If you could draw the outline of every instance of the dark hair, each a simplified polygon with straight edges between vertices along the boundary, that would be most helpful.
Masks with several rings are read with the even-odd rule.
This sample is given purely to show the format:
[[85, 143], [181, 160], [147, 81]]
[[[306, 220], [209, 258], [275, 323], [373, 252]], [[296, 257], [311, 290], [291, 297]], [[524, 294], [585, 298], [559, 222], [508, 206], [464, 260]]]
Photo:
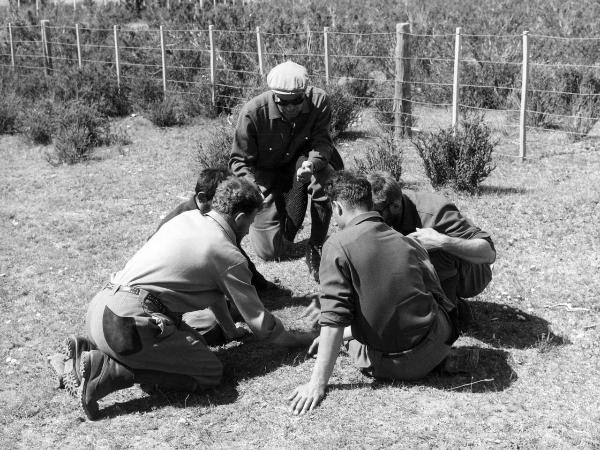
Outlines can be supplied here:
[[219, 184], [232, 174], [227, 168], [205, 168], [200, 173], [198, 177], [195, 189], [196, 196], [201, 192], [203, 197], [199, 200], [207, 202], [211, 201]]
[[375, 207], [379, 207], [391, 204], [402, 197], [402, 192], [401, 185], [390, 173], [381, 171], [383, 172], [374, 172], [367, 175], [367, 178], [371, 185], [372, 189], [373, 202]]
[[231, 176], [218, 185], [212, 201], [212, 209], [221, 214], [233, 217], [239, 213], [243, 213], [250, 214], [262, 206], [263, 198], [257, 186], [248, 180]]
[[335, 173], [328, 187], [328, 192], [331, 200], [343, 202], [352, 207], [364, 207], [368, 209], [372, 209], [372, 201], [371, 186], [366, 178], [349, 171], [340, 171]]

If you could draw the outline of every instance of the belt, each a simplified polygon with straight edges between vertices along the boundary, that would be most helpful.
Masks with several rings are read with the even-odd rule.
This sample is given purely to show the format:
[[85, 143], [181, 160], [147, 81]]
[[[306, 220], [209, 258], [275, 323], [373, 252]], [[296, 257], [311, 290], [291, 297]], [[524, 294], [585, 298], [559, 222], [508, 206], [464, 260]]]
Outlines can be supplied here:
[[137, 295], [141, 293], [145, 294], [141, 301], [146, 307], [149, 302], [154, 307], [155, 311], [165, 315], [174, 321], [175, 325], [179, 328], [181, 324], [182, 320], [181, 314], [177, 314], [173, 312], [167, 307], [166, 307], [158, 297], [150, 292], [142, 288], [116, 284], [111, 282], [107, 282], [103, 289], [111, 290], [115, 293], [120, 291], [130, 293]]

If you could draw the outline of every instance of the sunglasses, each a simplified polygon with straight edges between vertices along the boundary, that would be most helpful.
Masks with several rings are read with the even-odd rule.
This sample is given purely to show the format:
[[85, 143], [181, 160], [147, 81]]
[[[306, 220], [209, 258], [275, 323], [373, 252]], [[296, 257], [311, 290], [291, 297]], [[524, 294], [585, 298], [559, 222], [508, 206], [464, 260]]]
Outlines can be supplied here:
[[281, 99], [280, 97], [276, 96], [275, 97], [275, 101], [278, 105], [283, 106], [296, 105], [300, 105], [304, 100], [304, 95], [300, 95], [300, 96], [290, 99]]

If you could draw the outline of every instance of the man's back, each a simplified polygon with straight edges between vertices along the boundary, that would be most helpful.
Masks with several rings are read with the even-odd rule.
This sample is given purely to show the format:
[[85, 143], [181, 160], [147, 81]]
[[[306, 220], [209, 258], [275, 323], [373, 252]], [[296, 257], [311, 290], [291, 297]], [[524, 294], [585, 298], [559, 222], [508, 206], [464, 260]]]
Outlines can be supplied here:
[[322, 288], [321, 304], [322, 308], [321, 324], [352, 325], [352, 334], [359, 341], [385, 353], [400, 352], [414, 347], [428, 332], [436, 317], [439, 308], [431, 291], [440, 292], [439, 282], [423, 248], [412, 239], [404, 237], [385, 224], [376, 212], [362, 214], [356, 218], [343, 230], [331, 236], [323, 248], [323, 263], [320, 275]]

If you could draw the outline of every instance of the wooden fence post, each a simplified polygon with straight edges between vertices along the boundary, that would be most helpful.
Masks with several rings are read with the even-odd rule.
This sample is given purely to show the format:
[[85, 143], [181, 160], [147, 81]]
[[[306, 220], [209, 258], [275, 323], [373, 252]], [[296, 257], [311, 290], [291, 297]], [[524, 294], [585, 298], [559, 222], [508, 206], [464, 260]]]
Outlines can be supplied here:
[[395, 85], [393, 111], [394, 111], [394, 134], [396, 139], [406, 136], [412, 137], [412, 121], [410, 99], [411, 95], [410, 82], [410, 62], [409, 43], [410, 23], [398, 23], [396, 27], [395, 73]]
[[166, 59], [165, 44], [163, 27], [161, 24], [160, 29], [160, 43], [161, 49], [162, 71], [163, 93], [163, 98], [166, 98], [167, 92], [166, 94], [167, 88], [167, 82]]
[[115, 57], [115, 62], [117, 81], [118, 89], [120, 90], [121, 83], [120, 70], [119, 50], [118, 37], [118, 26], [114, 25], [113, 29], [114, 33], [114, 37]]
[[9, 44], [10, 45], [11, 65], [14, 70], [15, 64], [15, 55], [13, 39], [12, 31], [12, 27], [11, 23], [8, 23]]
[[330, 79], [330, 63], [329, 52], [328, 37], [329, 27], [324, 27], [324, 39], [323, 43], [324, 47], [324, 52], [325, 74], [325, 83], [329, 85]]
[[40, 0], [35, 0], [35, 5], [36, 17], [39, 17], [40, 9]]
[[214, 25], [210, 24], [209, 27], [209, 32], [210, 54], [210, 71], [211, 93], [211, 98], [213, 107], [216, 103], [216, 85], [215, 87], [216, 79], [216, 71], [215, 67], [216, 59], [216, 49], [214, 43]]
[[47, 76], [51, 74], [53, 68], [52, 59], [52, 53], [51, 49], [49, 25], [49, 20], [40, 20], [42, 41], [44, 64]]
[[78, 22], [75, 27], [76, 35], [76, 43], [77, 51], [78, 63], [78, 67], [81, 71], [82, 67], [82, 58], [81, 47], [80, 32], [80, 28]]
[[77, 0], [73, 0], [73, 11], [76, 11], [76, 4]]
[[461, 33], [462, 29], [459, 27], [456, 28], [455, 43], [454, 72], [453, 79], [453, 86], [452, 109], [452, 126], [454, 135], [456, 135], [456, 131], [458, 122], [459, 107], [458, 109], [459, 97], [459, 82], [460, 64], [461, 42]]
[[262, 79], [263, 76], [264, 78], [264, 72], [263, 51], [262, 38], [259, 25], [258, 27], [257, 25], [256, 30], [257, 45], [258, 57], [259, 73]]
[[526, 156], [526, 133], [527, 111], [527, 100], [528, 68], [528, 31], [524, 31], [522, 39], [522, 62], [522, 81], [521, 98], [520, 121], [520, 156], [521, 160], [525, 160]]

